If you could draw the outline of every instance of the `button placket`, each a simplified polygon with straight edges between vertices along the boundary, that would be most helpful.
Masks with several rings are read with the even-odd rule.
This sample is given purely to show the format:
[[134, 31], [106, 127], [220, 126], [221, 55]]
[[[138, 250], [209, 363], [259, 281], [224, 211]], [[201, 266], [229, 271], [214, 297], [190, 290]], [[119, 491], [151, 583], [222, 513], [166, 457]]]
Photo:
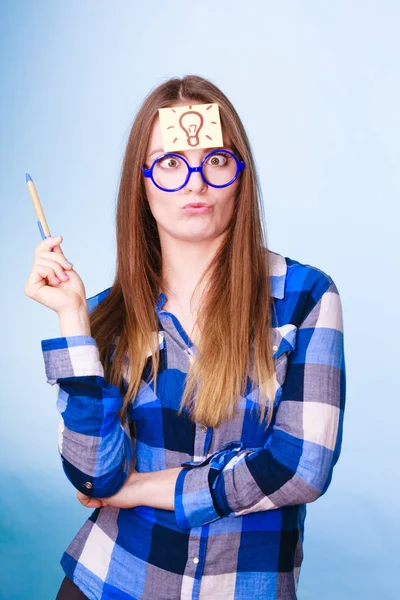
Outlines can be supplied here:
[[197, 527], [192, 529], [189, 535], [188, 549], [187, 554], [187, 565], [185, 570], [185, 574], [192, 579], [195, 572], [197, 577], [201, 577], [204, 566], [204, 559], [202, 562], [200, 559], [200, 538], [203, 530], [202, 527]]

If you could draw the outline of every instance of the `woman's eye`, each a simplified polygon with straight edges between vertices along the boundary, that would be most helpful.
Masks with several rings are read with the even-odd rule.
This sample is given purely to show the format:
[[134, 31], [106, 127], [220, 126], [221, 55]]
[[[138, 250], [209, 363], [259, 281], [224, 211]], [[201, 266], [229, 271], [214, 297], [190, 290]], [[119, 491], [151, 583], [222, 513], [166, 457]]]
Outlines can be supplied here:
[[179, 166], [179, 163], [177, 159], [171, 157], [169, 158], [165, 158], [159, 161], [158, 164], [163, 168], [167, 168], [165, 169], [171, 168], [175, 168]]
[[221, 166], [225, 165], [228, 159], [229, 155], [228, 155], [221, 153], [220, 154], [216, 154], [212, 155], [209, 159], [209, 164], [213, 166]]

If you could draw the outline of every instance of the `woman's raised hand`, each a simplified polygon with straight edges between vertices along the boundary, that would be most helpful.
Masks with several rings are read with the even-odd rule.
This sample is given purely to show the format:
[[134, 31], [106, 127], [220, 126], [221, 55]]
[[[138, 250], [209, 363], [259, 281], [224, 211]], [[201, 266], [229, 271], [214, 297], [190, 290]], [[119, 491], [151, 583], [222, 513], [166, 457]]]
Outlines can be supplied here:
[[27, 296], [60, 314], [67, 312], [73, 312], [87, 306], [85, 287], [80, 277], [68, 262], [59, 246], [63, 238], [60, 235], [58, 238], [49, 237], [44, 239], [36, 248], [34, 252], [34, 259], [31, 271], [24, 287], [24, 292]]

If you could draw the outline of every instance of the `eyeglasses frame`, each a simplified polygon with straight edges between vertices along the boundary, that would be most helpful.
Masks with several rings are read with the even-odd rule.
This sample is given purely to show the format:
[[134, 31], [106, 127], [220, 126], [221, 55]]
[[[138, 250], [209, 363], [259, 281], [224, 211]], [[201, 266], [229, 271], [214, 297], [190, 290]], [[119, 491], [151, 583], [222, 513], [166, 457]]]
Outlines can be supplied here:
[[[143, 164], [142, 171], [145, 177], [150, 178], [155, 186], [159, 189], [166, 192], [174, 192], [180, 190], [186, 186], [193, 172], [199, 172], [204, 182], [214, 188], [223, 188], [232, 184], [238, 177], [241, 171], [245, 170], [245, 162], [242, 160], [239, 161], [235, 154], [228, 150], [223, 148], [214, 149], [206, 155], [199, 166], [195, 167], [191, 167], [187, 160], [182, 155], [174, 153], [165, 153], [155, 159], [152, 165], [148, 170]], [[168, 156], [172, 156], [177, 157], [185, 162], [188, 168], [188, 174], [185, 182], [180, 187], [172, 189], [166, 189], [157, 184], [153, 176], [153, 170], [157, 162]], [[237, 167], [235, 177], [229, 182], [222, 185], [218, 185], [212, 184], [206, 180], [203, 174], [203, 166], [208, 157], [216, 153], [221, 152], [227, 153], [233, 157], [236, 162]]]

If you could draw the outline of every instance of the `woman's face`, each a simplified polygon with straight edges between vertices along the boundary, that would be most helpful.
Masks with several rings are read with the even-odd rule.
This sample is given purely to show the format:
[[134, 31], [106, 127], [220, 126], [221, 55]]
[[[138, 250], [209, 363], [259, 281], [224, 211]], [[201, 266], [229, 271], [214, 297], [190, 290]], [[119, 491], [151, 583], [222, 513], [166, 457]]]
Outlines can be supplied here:
[[[232, 185], [222, 188], [215, 188], [204, 182], [199, 171], [191, 174], [190, 178], [185, 187], [175, 192], [168, 192], [158, 189], [150, 178], [144, 177], [145, 190], [151, 211], [157, 223], [160, 238], [167, 235], [177, 239], [195, 242], [215, 239], [225, 231], [230, 221], [233, 212], [236, 192], [239, 182], [239, 177]], [[145, 159], [146, 168], [150, 168], [156, 158], [164, 154], [159, 116], [158, 115], [152, 130]], [[191, 166], [199, 166], [204, 158], [213, 148], [208, 149], [192, 149], [175, 153], [183, 155]], [[209, 211], [205, 213], [189, 214], [184, 210], [184, 206], [190, 203], [199, 203], [201, 202], [212, 205]], [[223, 131], [224, 148], [230, 149], [231, 141], [228, 135]], [[184, 101], [182, 105], [188, 104]]]

